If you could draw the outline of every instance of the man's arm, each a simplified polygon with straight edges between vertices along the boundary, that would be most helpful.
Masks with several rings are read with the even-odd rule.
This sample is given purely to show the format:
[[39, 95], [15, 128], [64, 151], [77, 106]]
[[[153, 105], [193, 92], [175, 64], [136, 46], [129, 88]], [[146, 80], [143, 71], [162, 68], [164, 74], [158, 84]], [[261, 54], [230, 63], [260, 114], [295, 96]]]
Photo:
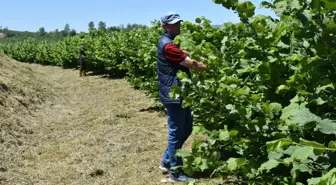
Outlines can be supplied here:
[[190, 52], [183, 50], [182, 51], [190, 57]]
[[204, 63], [195, 61], [193, 60], [188, 56], [181, 62], [180, 61], [180, 65], [181, 65], [193, 70], [202, 71], [202, 72], [206, 70], [207, 66]]
[[206, 69], [206, 65], [201, 62], [199, 62], [192, 60], [188, 54], [189, 52], [186, 53], [186, 51], [182, 50], [175, 45], [173, 44], [167, 44], [164, 49], [164, 53], [166, 58], [172, 62], [175, 63], [177, 63], [190, 69], [194, 70], [203, 71]]
[[[188, 56], [190, 57], [191, 55], [189, 54], [191, 53], [185, 50], [182, 50], [183, 52], [184, 53]], [[199, 62], [203, 62], [204, 58], [202, 57], [200, 57], [201, 61]]]

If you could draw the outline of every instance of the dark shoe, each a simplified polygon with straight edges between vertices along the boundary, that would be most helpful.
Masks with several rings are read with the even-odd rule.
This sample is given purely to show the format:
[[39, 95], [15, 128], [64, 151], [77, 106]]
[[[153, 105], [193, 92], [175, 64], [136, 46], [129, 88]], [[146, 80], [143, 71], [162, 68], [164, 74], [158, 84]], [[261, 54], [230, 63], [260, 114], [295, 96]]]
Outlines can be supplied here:
[[170, 174], [169, 177], [168, 181], [171, 182], [193, 182], [197, 181], [193, 178], [189, 177], [185, 175], [181, 175], [178, 177], [176, 177]]

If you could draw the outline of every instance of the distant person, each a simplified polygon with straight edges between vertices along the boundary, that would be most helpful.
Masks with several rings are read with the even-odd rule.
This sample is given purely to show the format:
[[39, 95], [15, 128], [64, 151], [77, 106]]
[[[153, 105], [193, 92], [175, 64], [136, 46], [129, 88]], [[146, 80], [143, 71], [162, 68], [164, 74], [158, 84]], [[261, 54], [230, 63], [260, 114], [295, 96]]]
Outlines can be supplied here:
[[79, 73], [80, 77], [85, 76], [86, 76], [87, 64], [85, 54], [85, 47], [83, 45], [84, 39], [81, 39], [81, 41], [78, 54], [78, 59], [79, 69]]
[[160, 169], [169, 173], [169, 182], [178, 182], [180, 181], [185, 182], [194, 181], [194, 179], [185, 175], [181, 167], [174, 171], [172, 167], [182, 166], [182, 160], [180, 157], [176, 158], [176, 151], [182, 148], [184, 143], [190, 135], [192, 131], [192, 116], [190, 107], [182, 108], [182, 98], [172, 99], [169, 96], [170, 88], [175, 85], [181, 86], [181, 82], [176, 75], [179, 70], [187, 73], [190, 78], [190, 69], [201, 71], [205, 71], [206, 65], [201, 62], [198, 62], [191, 59], [188, 52], [180, 49], [179, 46], [174, 44], [173, 41], [176, 36], [180, 34], [180, 25], [182, 21], [177, 13], [172, 12], [167, 14], [161, 18], [162, 26], [164, 33], [160, 38], [158, 44], [157, 68], [159, 85], [160, 99], [167, 110], [168, 120], [168, 128], [169, 132], [168, 137], [168, 146], [164, 152], [160, 166]]

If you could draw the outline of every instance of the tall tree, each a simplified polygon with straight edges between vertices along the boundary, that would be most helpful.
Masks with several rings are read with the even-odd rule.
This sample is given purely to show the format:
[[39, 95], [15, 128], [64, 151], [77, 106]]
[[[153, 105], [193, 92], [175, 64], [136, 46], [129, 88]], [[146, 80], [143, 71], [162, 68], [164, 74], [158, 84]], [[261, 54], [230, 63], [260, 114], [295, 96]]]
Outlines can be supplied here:
[[69, 34], [71, 36], [75, 36], [77, 34], [75, 29], [72, 29]]
[[39, 28], [39, 31], [38, 32], [40, 36], [45, 36], [46, 34], [45, 28], [43, 27]]
[[94, 30], [95, 30], [95, 26], [93, 21], [90, 21], [88, 25], [89, 27], [89, 31]]
[[98, 30], [101, 31], [106, 31], [106, 23], [102, 21], [100, 21], [98, 25]]
[[69, 36], [70, 31], [70, 27], [69, 24], [66, 24], [63, 31], [63, 36]]
[[106, 29], [109, 31], [120, 31], [120, 28], [117, 26], [112, 26]]
[[50, 32], [51, 34], [54, 39], [57, 39], [63, 36], [61, 35], [59, 29], [55, 29], [55, 31]]
[[2, 29], [2, 32], [6, 34], [8, 36], [6, 37], [11, 37], [15, 35], [11, 34], [8, 28], [9, 27], [6, 27]]

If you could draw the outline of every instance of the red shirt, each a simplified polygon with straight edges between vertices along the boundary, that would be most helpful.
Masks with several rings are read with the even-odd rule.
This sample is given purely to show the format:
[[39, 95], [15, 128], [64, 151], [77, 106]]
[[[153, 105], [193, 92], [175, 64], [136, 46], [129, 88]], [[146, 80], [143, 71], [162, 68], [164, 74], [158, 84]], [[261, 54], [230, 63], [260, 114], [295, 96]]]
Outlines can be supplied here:
[[183, 61], [187, 56], [188, 55], [184, 53], [178, 46], [174, 44], [169, 43], [165, 45], [164, 50], [164, 54], [167, 59], [175, 63], [179, 63]]

